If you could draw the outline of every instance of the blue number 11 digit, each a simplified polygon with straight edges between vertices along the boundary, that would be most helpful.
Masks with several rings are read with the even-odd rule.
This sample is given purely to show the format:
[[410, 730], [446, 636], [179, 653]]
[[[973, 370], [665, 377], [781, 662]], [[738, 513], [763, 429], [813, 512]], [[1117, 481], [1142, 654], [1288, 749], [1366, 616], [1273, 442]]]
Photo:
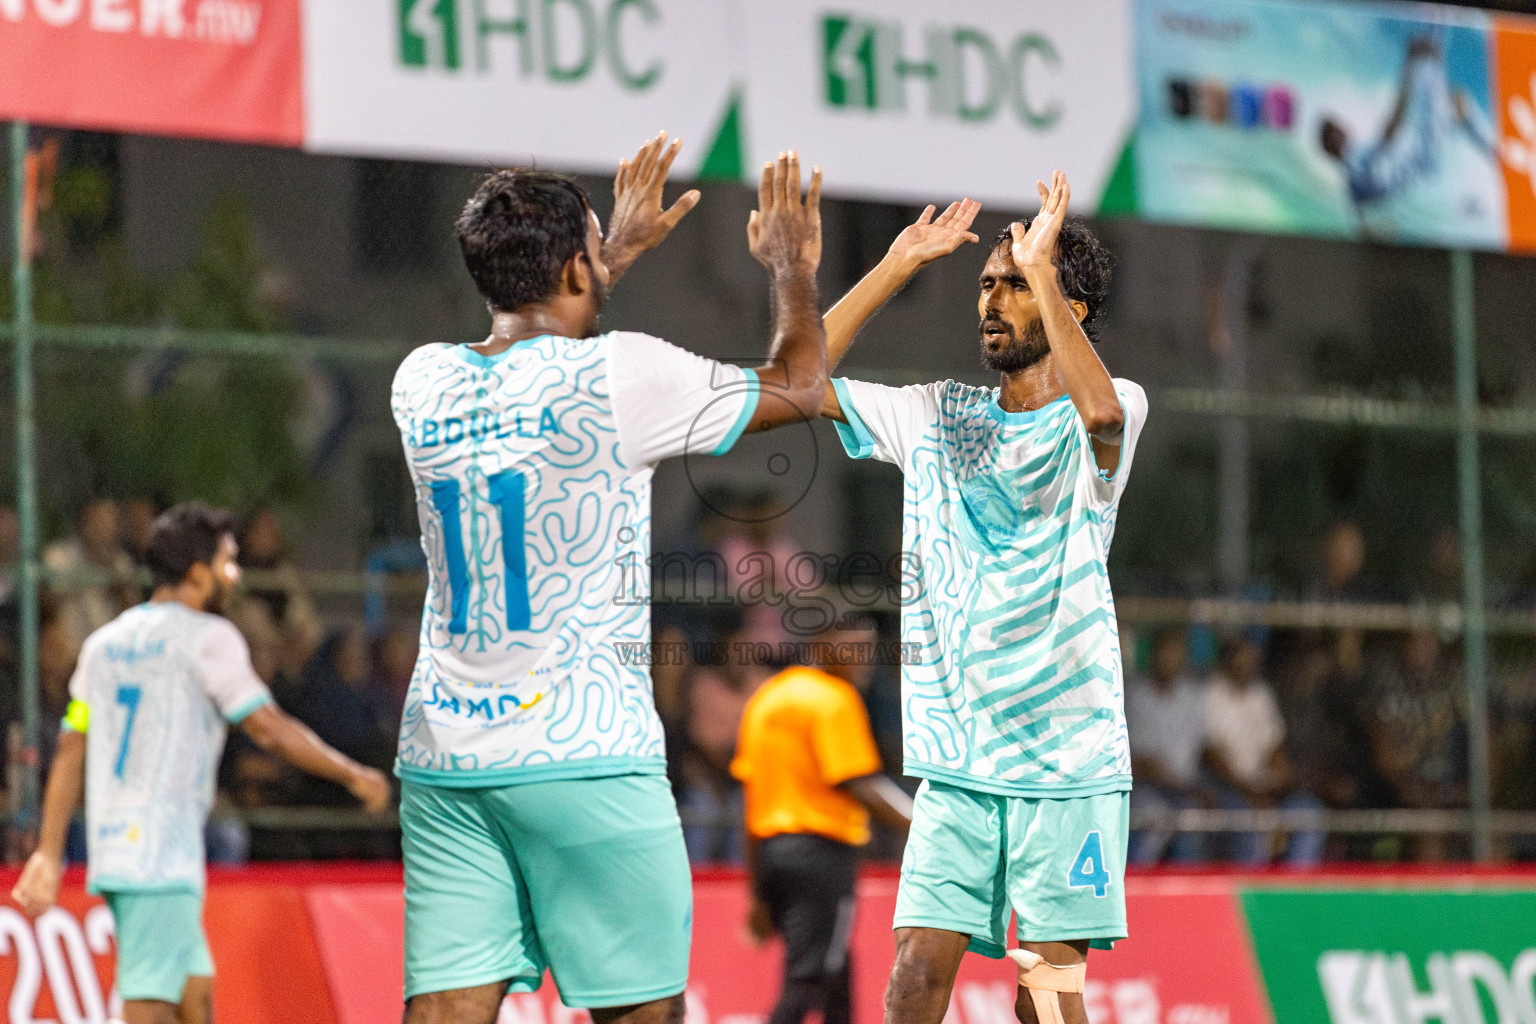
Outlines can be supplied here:
[[117, 702], [128, 709], [119, 752], [114, 769], [115, 776], [122, 779], [131, 736], [141, 695], [141, 687], [137, 685], [123, 685], [118, 688], [116, 696]]
[[[531, 625], [531, 613], [528, 588], [525, 531], [525, 479], [521, 473], [502, 471], [487, 477], [490, 501], [497, 508], [502, 530], [507, 627], [515, 631], [526, 631]], [[443, 545], [446, 559], [450, 594], [450, 634], [466, 633], [470, 583], [468, 564], [459, 513], [460, 485], [456, 479], [434, 481], [430, 486], [433, 506], [443, 523]]]

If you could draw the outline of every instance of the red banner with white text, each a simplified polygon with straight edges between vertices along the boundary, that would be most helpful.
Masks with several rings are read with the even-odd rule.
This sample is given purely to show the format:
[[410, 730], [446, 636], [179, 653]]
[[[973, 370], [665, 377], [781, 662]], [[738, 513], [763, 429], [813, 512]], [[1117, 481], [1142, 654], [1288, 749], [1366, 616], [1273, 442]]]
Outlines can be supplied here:
[[161, 135], [203, 137], [291, 146], [304, 143], [301, 0], [0, 0], [0, 119], [25, 119], [45, 124]]
[[[398, 867], [270, 867], [212, 874], [204, 918], [216, 965], [216, 1018], [225, 1022], [303, 1021], [307, 1024], [372, 1024], [400, 1019], [402, 981], [403, 899]], [[1094, 953], [1086, 996], [1094, 1024], [1266, 1024], [1270, 1019], [1234, 893], [1235, 882], [1222, 879], [1132, 879], [1128, 886], [1133, 937], [1111, 953]], [[33, 923], [12, 907], [0, 907], [0, 999], [9, 1009], [9, 1022], [101, 1023], [115, 1015], [113, 920], [104, 905], [83, 893], [78, 875], [70, 875], [62, 905]], [[780, 952], [775, 944], [758, 950], [743, 938], [747, 893], [739, 876], [706, 873], [696, 881], [693, 960], [688, 997], [688, 1024], [761, 1024], [777, 995]], [[862, 879], [853, 954], [856, 1020], [876, 1024], [881, 1018], [881, 996], [893, 955], [891, 922], [897, 881], [877, 873]], [[946, 1024], [1008, 1024], [1013, 1021], [1014, 975], [1011, 963], [966, 957]], [[509, 997], [500, 1024], [587, 1024], [586, 1012], [565, 1008], [548, 984], [541, 993]], [[8, 890], [15, 876], [0, 874], [0, 885]], [[1200, 956], [1187, 955], [1197, 935]]]

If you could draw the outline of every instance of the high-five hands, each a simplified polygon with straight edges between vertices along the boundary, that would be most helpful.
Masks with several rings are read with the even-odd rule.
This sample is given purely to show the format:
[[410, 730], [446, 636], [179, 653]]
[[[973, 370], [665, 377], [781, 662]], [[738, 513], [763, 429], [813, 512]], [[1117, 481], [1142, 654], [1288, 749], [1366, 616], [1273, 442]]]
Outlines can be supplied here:
[[754, 257], [771, 271], [778, 273], [795, 270], [814, 272], [819, 264], [822, 244], [819, 202], [822, 184], [822, 173], [819, 167], [813, 169], [809, 189], [802, 203], [800, 162], [797, 152], [792, 150], [764, 165], [759, 185], [759, 208], [751, 213], [748, 226], [749, 247]]
[[1070, 187], [1063, 172], [1054, 171], [1050, 188], [1037, 179], [1036, 186], [1043, 205], [1026, 232], [1021, 222], [1014, 222], [1010, 228], [1013, 237], [1012, 256], [1019, 270], [1027, 277], [1031, 271], [1047, 271], [1054, 274], [1056, 245], [1066, 216], [1070, 198]]
[[967, 198], [952, 204], [935, 219], [936, 206], [929, 205], [915, 223], [904, 229], [892, 243], [888, 255], [908, 265], [912, 271], [956, 251], [961, 245], [979, 241], [978, 236], [969, 230], [981, 207], [979, 202]]
[[668, 172], [680, 150], [681, 140], [668, 141], [668, 134], [664, 131], [643, 145], [632, 160], [621, 160], [614, 184], [615, 205], [602, 251], [603, 260], [612, 278], [617, 279], [641, 253], [657, 247], [702, 197], [697, 189], [686, 192], [667, 211], [662, 209], [662, 195]]

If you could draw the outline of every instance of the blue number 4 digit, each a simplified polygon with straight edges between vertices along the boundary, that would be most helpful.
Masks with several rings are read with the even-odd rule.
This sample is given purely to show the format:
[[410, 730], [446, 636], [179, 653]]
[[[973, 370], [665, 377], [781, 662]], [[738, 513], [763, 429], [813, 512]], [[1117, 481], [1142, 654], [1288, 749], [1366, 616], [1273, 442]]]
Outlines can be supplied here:
[[[515, 631], [527, 631], [531, 623], [525, 548], [525, 478], [513, 471], [502, 471], [488, 477], [489, 498], [498, 510], [502, 528], [507, 627]], [[446, 479], [430, 484], [433, 505], [443, 523], [443, 537], [450, 591], [450, 634], [467, 633], [470, 578], [465, 545], [459, 515], [460, 486], [458, 480]]]
[[141, 695], [141, 687], [137, 685], [123, 685], [118, 688], [116, 696], [117, 702], [128, 709], [119, 752], [114, 770], [116, 776], [122, 779], [131, 736]]
[[1070, 888], [1093, 887], [1096, 898], [1106, 896], [1111, 877], [1104, 864], [1101, 835], [1099, 831], [1093, 831], [1088, 833], [1076, 858], [1068, 873], [1068, 884]]

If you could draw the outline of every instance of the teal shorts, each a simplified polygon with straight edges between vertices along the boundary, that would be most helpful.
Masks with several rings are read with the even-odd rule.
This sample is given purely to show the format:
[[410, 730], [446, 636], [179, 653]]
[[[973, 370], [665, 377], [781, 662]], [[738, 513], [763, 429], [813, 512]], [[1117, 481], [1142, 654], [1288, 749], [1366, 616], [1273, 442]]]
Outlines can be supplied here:
[[1017, 914], [1019, 941], [1091, 941], [1092, 947], [1106, 949], [1127, 935], [1123, 878], [1127, 851], [1129, 794], [1125, 792], [1061, 799], [1038, 799], [995, 795], [925, 780], [916, 795], [913, 824], [903, 859], [894, 926], [939, 928], [971, 935], [970, 950], [996, 959], [1004, 956], [1010, 914]]
[[116, 986], [123, 1001], [153, 1000], [179, 1004], [188, 978], [214, 976], [214, 967], [202, 924], [203, 895], [184, 891], [115, 893], [106, 891], [102, 894], [114, 918], [117, 951]]
[[686, 988], [692, 919], [691, 874], [670, 782], [661, 774], [526, 783], [490, 788], [447, 788], [403, 780], [400, 814], [405, 875], [405, 997], [509, 981], [513, 991], [535, 991], [548, 967], [565, 1005], [590, 1009], [634, 1005], [680, 994]]

